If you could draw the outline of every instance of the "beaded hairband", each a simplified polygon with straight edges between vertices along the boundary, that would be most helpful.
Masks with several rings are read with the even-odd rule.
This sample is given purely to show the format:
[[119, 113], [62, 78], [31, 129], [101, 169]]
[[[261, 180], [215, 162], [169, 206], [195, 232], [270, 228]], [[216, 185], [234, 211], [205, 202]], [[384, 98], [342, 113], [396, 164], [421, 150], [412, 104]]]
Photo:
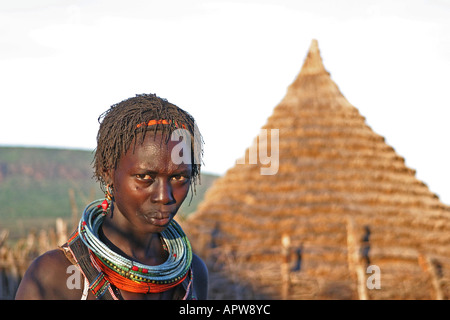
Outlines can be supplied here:
[[136, 126], [136, 128], [140, 128], [142, 126], [151, 126], [159, 124], [169, 125], [171, 124], [175, 126], [177, 128], [181, 128], [186, 129], [186, 126], [183, 124], [179, 125], [178, 123], [173, 120], [170, 120], [163, 119], [159, 120], [149, 120], [151, 121], [141, 123]]

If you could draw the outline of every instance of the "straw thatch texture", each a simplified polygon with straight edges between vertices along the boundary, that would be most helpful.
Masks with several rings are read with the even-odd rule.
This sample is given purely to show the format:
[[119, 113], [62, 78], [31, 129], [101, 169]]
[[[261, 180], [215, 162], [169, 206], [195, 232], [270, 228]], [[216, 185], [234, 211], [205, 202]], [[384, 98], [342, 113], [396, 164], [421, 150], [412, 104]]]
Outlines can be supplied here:
[[[260, 169], [269, 165], [257, 164], [236, 164], [210, 188], [198, 210], [185, 223], [185, 228], [192, 241], [194, 248], [209, 263], [211, 278], [210, 299], [229, 298], [350, 299], [450, 299], [450, 210], [421, 182], [416, 179], [414, 170], [406, 167], [404, 159], [365, 123], [365, 118], [346, 100], [323, 66], [317, 43], [314, 39], [299, 76], [290, 86], [285, 97], [274, 110], [263, 129], [279, 129], [279, 145], [272, 147], [270, 138], [261, 148], [279, 148], [279, 171], [274, 175], [262, 175]], [[375, 283], [366, 268], [371, 265], [379, 267], [380, 290], [372, 287], [367, 282]], [[244, 159], [249, 159], [249, 148]], [[282, 246], [283, 235], [286, 243]]]

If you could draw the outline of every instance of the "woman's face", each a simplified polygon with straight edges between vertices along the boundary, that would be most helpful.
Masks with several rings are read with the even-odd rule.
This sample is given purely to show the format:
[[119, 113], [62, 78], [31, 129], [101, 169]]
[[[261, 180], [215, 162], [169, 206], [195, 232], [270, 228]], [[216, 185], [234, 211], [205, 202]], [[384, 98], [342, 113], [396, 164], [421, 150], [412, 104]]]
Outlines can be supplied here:
[[122, 156], [116, 169], [112, 171], [110, 176], [112, 180], [114, 191], [114, 214], [122, 214], [137, 231], [148, 233], [158, 233], [163, 231], [174, 217], [188, 193], [191, 181], [192, 164], [183, 163], [176, 165], [171, 158], [172, 149], [182, 141], [161, 141], [161, 133], [154, 134], [148, 133], [142, 145], [137, 143], [133, 154], [133, 143], [126, 154]]

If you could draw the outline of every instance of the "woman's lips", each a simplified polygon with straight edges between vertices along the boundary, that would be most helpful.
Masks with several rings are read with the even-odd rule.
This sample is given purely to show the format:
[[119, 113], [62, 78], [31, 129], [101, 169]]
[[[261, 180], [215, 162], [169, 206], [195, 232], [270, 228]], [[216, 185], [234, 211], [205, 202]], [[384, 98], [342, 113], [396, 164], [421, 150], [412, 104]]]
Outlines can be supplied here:
[[170, 216], [171, 216], [170, 213], [166, 213], [156, 212], [157, 213], [147, 214], [142, 214], [143, 217], [147, 222], [156, 226], [165, 226], [169, 223], [171, 219]]
[[170, 218], [157, 218], [153, 217], [149, 219], [149, 222], [154, 225], [159, 226], [165, 226], [170, 222]]

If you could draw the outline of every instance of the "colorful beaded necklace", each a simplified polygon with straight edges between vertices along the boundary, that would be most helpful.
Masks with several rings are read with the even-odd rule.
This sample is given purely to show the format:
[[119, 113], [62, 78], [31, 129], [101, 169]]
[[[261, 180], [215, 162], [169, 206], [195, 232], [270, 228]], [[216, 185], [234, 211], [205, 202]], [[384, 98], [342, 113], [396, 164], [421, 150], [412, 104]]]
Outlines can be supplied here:
[[88, 248], [90, 252], [92, 262], [100, 267], [101, 271], [105, 274], [109, 282], [118, 288], [131, 292], [140, 293], [156, 293], [165, 291], [176, 286], [185, 280], [188, 275], [191, 276], [192, 250], [190, 243], [184, 232], [177, 222], [172, 220], [168, 227], [160, 234], [163, 242], [163, 246], [168, 253], [168, 257], [166, 261], [159, 265], [154, 266], [142, 264], [136, 261], [131, 260], [113, 251], [99, 239], [99, 229], [102, 224], [105, 217], [111, 210], [109, 200], [96, 200], [89, 204], [84, 211], [78, 227], [78, 232], [83, 242]]

